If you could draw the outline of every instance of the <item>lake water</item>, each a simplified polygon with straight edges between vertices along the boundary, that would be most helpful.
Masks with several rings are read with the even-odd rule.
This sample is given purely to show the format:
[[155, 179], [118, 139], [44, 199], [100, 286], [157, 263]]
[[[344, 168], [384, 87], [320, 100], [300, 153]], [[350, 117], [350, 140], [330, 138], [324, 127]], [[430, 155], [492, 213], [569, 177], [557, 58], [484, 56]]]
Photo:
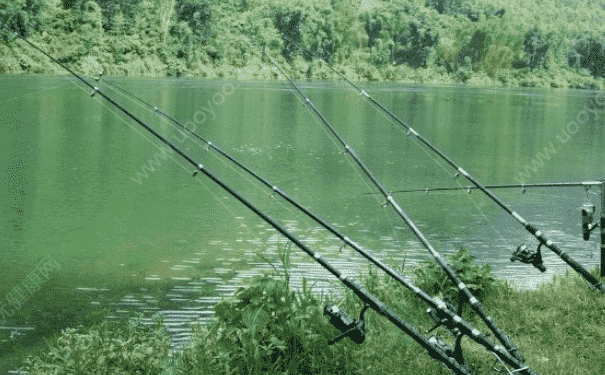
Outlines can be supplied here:
[[[238, 283], [271, 266], [266, 261], [278, 263], [278, 253], [285, 248], [287, 240], [204, 175], [192, 176], [193, 168], [137, 124], [69, 77], [18, 76], [0, 78], [0, 140], [2, 147], [1, 279], [0, 294], [13, 308], [4, 312], [0, 336], [6, 372], [27, 349], [41, 342], [40, 337], [78, 323], [85, 312], [99, 311], [113, 320], [140, 311], [150, 316], [162, 311], [178, 345], [188, 336], [187, 322], [210, 320], [215, 300], [233, 292]], [[130, 91], [183, 122], [308, 207], [384, 261], [408, 269], [428, 258], [426, 251], [379, 195], [334, 139], [285, 82], [246, 82], [187, 79], [107, 79], [111, 83]], [[391, 84], [366, 84], [364, 89], [484, 184], [495, 184], [602, 180], [605, 176], [603, 156], [605, 114], [595, 97], [599, 93], [583, 91], [406, 86]], [[495, 276], [507, 279], [521, 288], [533, 288], [568, 269], [565, 263], [547, 249], [543, 251], [545, 274], [526, 264], [509, 262], [511, 252], [530, 236], [520, 224], [476, 189], [470, 195], [466, 191], [399, 193], [392, 195], [439, 252], [450, 255], [462, 245], [481, 263], [491, 263]], [[300, 87], [389, 191], [469, 185], [463, 178], [453, 179], [453, 170], [344, 83], [303, 83]], [[208, 151], [135, 100], [113, 91], [101, 80], [99, 87], [234, 187], [338, 267], [354, 273], [368, 271], [365, 261], [327, 232], [212, 151]], [[581, 238], [579, 206], [590, 201], [600, 213], [600, 188], [545, 188], [494, 190], [497, 195], [586, 268], [600, 263], [596, 231], [587, 242]], [[291, 254], [293, 286], [298, 286], [303, 275], [309, 278], [317, 291], [340, 293], [335, 279], [300, 250]]]

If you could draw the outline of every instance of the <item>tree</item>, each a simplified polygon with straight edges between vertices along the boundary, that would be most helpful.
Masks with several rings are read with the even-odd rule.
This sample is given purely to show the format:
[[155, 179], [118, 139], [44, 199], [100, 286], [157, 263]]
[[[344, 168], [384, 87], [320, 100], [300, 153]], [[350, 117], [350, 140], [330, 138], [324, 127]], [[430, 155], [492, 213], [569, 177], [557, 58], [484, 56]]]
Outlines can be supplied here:
[[41, 20], [39, 16], [40, 10], [43, 5], [43, 0], [0, 0], [0, 23], [3, 31], [2, 35], [5, 40], [8, 38], [5, 32], [15, 32], [23, 37], [27, 37], [33, 30], [39, 30], [41, 27]]

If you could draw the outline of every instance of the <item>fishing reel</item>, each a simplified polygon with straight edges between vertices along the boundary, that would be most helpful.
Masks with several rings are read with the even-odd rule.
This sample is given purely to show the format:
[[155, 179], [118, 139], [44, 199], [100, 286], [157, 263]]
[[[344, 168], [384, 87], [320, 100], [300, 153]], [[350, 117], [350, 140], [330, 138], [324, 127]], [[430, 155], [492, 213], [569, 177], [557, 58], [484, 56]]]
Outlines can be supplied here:
[[[464, 336], [449, 315], [443, 312], [442, 309], [436, 309], [430, 308], [425, 311], [435, 321], [436, 325], [427, 332], [427, 334], [439, 327], [443, 325], [449, 330], [452, 336], [456, 337], [455, 348], [453, 349], [447, 345], [445, 341], [438, 337], [433, 335], [429, 337], [429, 341], [439, 348], [449, 357], [455, 358], [461, 365], [465, 362], [462, 354], [461, 341]], [[449, 298], [445, 298], [442, 300], [436, 297], [438, 305], [443, 306], [443, 303], [449, 311], [457, 311], [457, 316], [461, 317], [463, 305], [461, 297], [457, 310], [455, 309], [452, 302]]]
[[581, 213], [581, 218], [583, 239], [588, 242], [590, 234], [595, 228], [600, 225], [597, 223], [593, 223], [595, 210], [595, 205], [588, 203], [584, 203], [580, 209]]
[[540, 243], [535, 251], [530, 250], [526, 243], [522, 243], [524, 244], [519, 245], [510, 258], [511, 262], [518, 260], [522, 262], [522, 263], [531, 264], [542, 272], [546, 272], [546, 267], [544, 266], [540, 249], [541, 249], [542, 243]]
[[[430, 329], [427, 333], [431, 332], [442, 325], [452, 332], [452, 335], [457, 336], [460, 334], [460, 330], [456, 326], [448, 314], [446, 314], [440, 309], [427, 308], [426, 313], [433, 319], [436, 324], [433, 328]], [[462, 309], [462, 304], [459, 304], [458, 309], [455, 309], [450, 299], [446, 298], [443, 300], [438, 300], [438, 304], [440, 304], [439, 302], [443, 302], [449, 311], [457, 311], [457, 315], [461, 317]]]
[[365, 305], [360, 314], [359, 319], [354, 320], [348, 316], [346, 312], [333, 304], [329, 304], [324, 307], [324, 315], [329, 315], [331, 324], [341, 331], [342, 333], [333, 339], [327, 342], [329, 346], [341, 340], [346, 337], [349, 337], [358, 344], [362, 344], [365, 340], [365, 336], [368, 331], [367, 325], [364, 320], [364, 313], [369, 307], [368, 303]]

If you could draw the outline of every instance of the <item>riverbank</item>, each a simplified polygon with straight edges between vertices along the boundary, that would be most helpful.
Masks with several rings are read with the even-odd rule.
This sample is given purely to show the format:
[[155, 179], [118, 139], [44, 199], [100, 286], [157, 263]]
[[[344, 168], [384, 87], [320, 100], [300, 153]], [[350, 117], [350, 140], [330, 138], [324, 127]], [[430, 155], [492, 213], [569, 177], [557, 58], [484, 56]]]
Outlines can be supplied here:
[[[156, 1], [133, 0], [114, 5], [110, 2], [74, 0], [35, 0], [36, 8], [20, 1], [0, 10], [0, 18], [11, 30], [19, 32], [63, 63], [83, 75], [138, 76], [156, 77], [177, 76], [247, 79], [285, 79], [269, 63], [260, 57], [259, 48], [275, 59], [292, 79], [334, 80], [341, 79], [327, 64], [352, 81], [387, 81], [438, 85], [465, 84], [470, 86], [604, 89], [605, 25], [601, 21], [605, 16], [605, 1], [546, 0], [501, 2], [493, 0], [429, 0], [380, 2], [369, 0], [298, 1], [254, 0], [231, 1], [169, 0]], [[20, 41], [14, 39], [0, 45], [0, 74], [40, 73], [45, 74], [65, 74], [61, 69]]]
[[[89, 328], [67, 329], [50, 341], [51, 351], [28, 358], [27, 371], [38, 374], [52, 374], [58, 368], [69, 372], [171, 374], [273, 373], [364, 374], [442, 374], [445, 369], [408, 336], [393, 327], [391, 323], [371, 310], [365, 316], [370, 330], [363, 345], [358, 345], [347, 339], [329, 347], [326, 341], [339, 334], [323, 315], [323, 305], [334, 301], [355, 318], [362, 307], [357, 297], [347, 290], [343, 300], [337, 301], [315, 297], [307, 287], [296, 293], [289, 290], [286, 275], [267, 275], [256, 279], [232, 297], [221, 302], [215, 308], [218, 323], [207, 327], [194, 326], [192, 346], [181, 355], [169, 356], [170, 344], [160, 322], [152, 329], [130, 321], [118, 327], [110, 327], [104, 323]], [[569, 272], [534, 290], [522, 291], [501, 280], [493, 279], [488, 265], [476, 266], [467, 252], [461, 251], [451, 258], [451, 263], [463, 280], [481, 300], [490, 315], [520, 349], [528, 365], [539, 374], [602, 374], [605, 368], [600, 346], [605, 338], [605, 300], [600, 292], [591, 290], [580, 276]], [[415, 296], [388, 277], [372, 272], [360, 279], [365, 288], [424, 333], [435, 325], [425, 312], [426, 308]], [[494, 367], [502, 369], [498, 359], [467, 338], [462, 341], [464, 357], [476, 374], [490, 373]], [[449, 287], [435, 267], [425, 264], [412, 270], [416, 284], [432, 294], [452, 296]], [[466, 306], [462, 316], [482, 332], [489, 332], [481, 319]], [[453, 339], [443, 327], [436, 333], [453, 347]], [[593, 275], [598, 275], [598, 269], [592, 269]]]

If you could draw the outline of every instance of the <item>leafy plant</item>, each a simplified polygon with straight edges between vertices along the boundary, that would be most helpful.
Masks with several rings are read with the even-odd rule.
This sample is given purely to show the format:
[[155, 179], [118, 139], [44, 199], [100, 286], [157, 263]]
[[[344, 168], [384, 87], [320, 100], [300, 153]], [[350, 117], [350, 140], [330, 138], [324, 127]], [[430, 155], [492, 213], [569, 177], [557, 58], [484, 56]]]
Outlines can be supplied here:
[[81, 333], [83, 327], [65, 329], [53, 343], [49, 343], [49, 352], [40, 357], [30, 357], [26, 359], [25, 367], [28, 372], [35, 374], [45, 374], [66, 373], [78, 374], [87, 373], [100, 374], [117, 373], [140, 374], [160, 374], [172, 365], [168, 355], [170, 344], [167, 336], [161, 327], [161, 322], [153, 328], [145, 327], [139, 322], [129, 321], [127, 327], [110, 329], [107, 322], [92, 327], [85, 333]]
[[0, 24], [2, 28], [2, 39], [7, 40], [4, 31], [10, 31], [15, 32], [24, 37], [29, 36], [33, 31], [41, 29], [42, 22], [40, 16], [40, 10], [44, 4], [44, 0], [4, 0], [0, 2]]
[[177, 0], [176, 9], [177, 19], [180, 21], [187, 22], [192, 32], [196, 37], [196, 41], [202, 43], [206, 41], [210, 30], [212, 15], [210, 7], [207, 1], [199, 0]]
[[302, 291], [297, 293], [289, 290], [285, 280], [272, 278], [269, 274], [255, 278], [250, 286], [238, 289], [233, 298], [215, 305], [215, 313], [219, 323], [213, 328], [218, 335], [218, 345], [230, 353], [228, 367], [239, 373], [315, 373], [320, 370], [332, 369], [336, 371], [346, 365], [344, 357], [335, 354], [332, 348], [327, 345], [326, 336], [330, 335], [331, 329], [324, 320], [320, 302], [311, 294], [304, 278]]
[[[449, 257], [451, 267], [473, 294], [480, 299], [492, 292], [497, 285], [495, 278], [492, 275], [492, 269], [490, 264], [476, 265], [475, 260], [468, 250], [460, 248], [456, 253]], [[455, 301], [459, 301], [458, 294], [458, 288], [452, 282], [442, 269], [434, 262], [427, 262], [420, 266], [415, 268], [413, 272], [414, 276], [414, 283], [428, 293], [432, 295], [440, 294]]]
[[546, 53], [548, 52], [549, 48], [553, 42], [554, 33], [552, 32], [546, 35], [543, 34], [539, 29], [534, 27], [534, 28], [527, 32], [524, 42], [524, 48], [527, 58], [523, 60], [517, 60], [513, 62], [513, 68], [521, 68], [528, 67], [533, 70], [539, 67], [543, 67], [546, 60]]
[[603, 77], [605, 70], [605, 38], [599, 38], [589, 35], [589, 36], [578, 38], [572, 49], [568, 54], [568, 62], [569, 66], [582, 69], [586, 69], [593, 77]]

